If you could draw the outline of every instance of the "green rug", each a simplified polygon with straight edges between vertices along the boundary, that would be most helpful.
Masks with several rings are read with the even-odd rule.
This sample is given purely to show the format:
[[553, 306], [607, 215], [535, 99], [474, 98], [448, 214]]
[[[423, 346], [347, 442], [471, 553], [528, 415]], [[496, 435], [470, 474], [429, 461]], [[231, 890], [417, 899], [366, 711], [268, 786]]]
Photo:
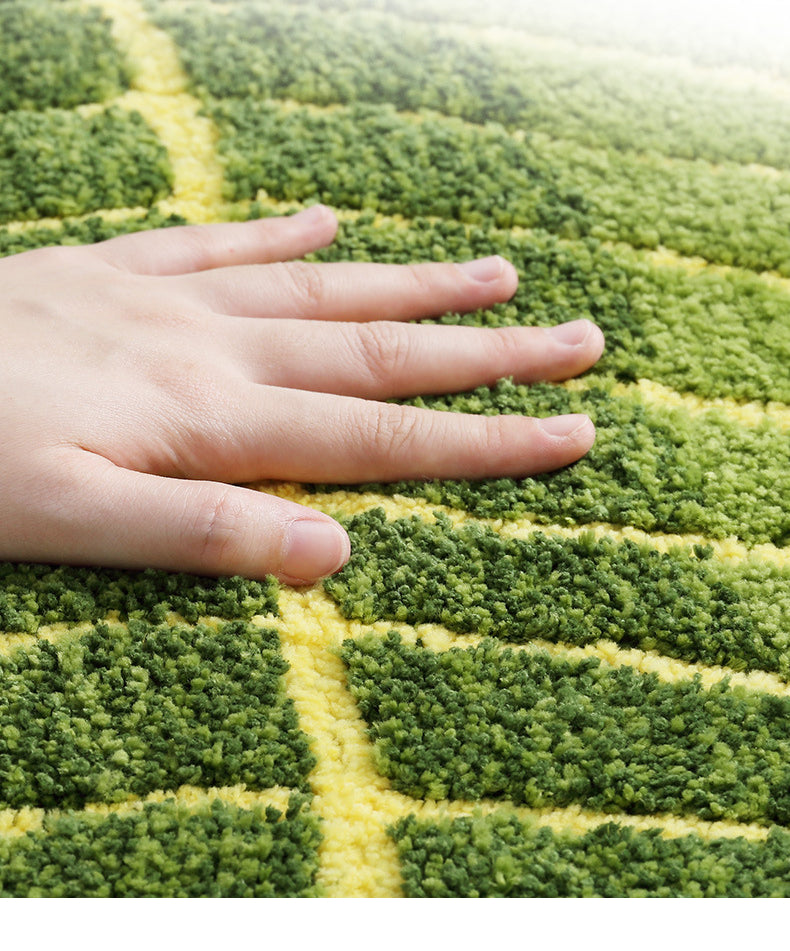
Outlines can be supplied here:
[[778, 36], [762, 33], [750, 59], [727, 31], [706, 46], [693, 22], [621, 20], [574, 19], [568, 3], [375, 0], [278, 4], [255, 0], [0, 0], [0, 253], [97, 240], [136, 229], [287, 213], [320, 200], [338, 211], [341, 234], [317, 260], [460, 260], [500, 252], [516, 264], [522, 280], [513, 302], [446, 322], [548, 325], [586, 315], [605, 330], [607, 351], [597, 368], [569, 384], [521, 386], [506, 380], [473, 392], [417, 400], [422, 405], [478, 413], [589, 412], [599, 433], [590, 456], [564, 471], [529, 479], [358, 486], [260, 486], [342, 518], [353, 540], [350, 564], [323, 585], [298, 590], [245, 580], [14, 564], [0, 565], [0, 895], [71, 896], [659, 896], [790, 895], [790, 66]]

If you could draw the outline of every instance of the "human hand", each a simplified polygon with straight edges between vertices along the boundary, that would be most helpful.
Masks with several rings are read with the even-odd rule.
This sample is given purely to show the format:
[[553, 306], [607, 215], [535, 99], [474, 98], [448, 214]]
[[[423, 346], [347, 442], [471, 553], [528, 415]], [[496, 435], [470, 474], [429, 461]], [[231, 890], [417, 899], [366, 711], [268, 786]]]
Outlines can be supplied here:
[[349, 556], [348, 536], [333, 519], [307, 508], [236, 484], [265, 479], [348, 483], [405, 479], [522, 476], [567, 465], [588, 451], [594, 439], [593, 425], [585, 415], [538, 420], [514, 416], [476, 417], [379, 402], [388, 398], [470, 389], [509, 375], [522, 382], [563, 379], [587, 369], [603, 352], [603, 336], [593, 324], [580, 320], [552, 330], [533, 328], [484, 329], [403, 323], [412, 319], [481, 308], [512, 297], [518, 281], [514, 268], [499, 257], [464, 264], [381, 265], [362, 263], [310, 264], [291, 260], [332, 242], [338, 222], [328, 209], [318, 206], [289, 218], [144, 232], [85, 247], [40, 249], [0, 260], [0, 440], [0, 559], [181, 570], [205, 574], [275, 575], [289, 583], [307, 583], [339, 569]]

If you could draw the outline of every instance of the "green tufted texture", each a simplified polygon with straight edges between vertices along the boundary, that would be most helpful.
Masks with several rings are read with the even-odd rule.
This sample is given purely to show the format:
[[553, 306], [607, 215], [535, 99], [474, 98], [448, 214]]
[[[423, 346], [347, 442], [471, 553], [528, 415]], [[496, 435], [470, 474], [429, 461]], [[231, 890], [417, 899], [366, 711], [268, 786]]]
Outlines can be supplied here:
[[790, 70], [782, 32], [722, 26], [706, 46], [704, 23], [678, 31], [659, 9], [648, 26], [631, 10], [612, 18], [613, 0], [575, 9], [572, 1], [372, 0], [85, 0], [0, 0], [0, 255], [205, 220], [246, 220], [327, 202], [342, 219], [337, 240], [313, 261], [458, 261], [499, 252], [515, 263], [521, 282], [511, 302], [438, 321], [482, 326], [549, 325], [587, 316], [603, 328], [608, 346], [600, 363], [577, 382], [524, 386], [505, 379], [472, 392], [418, 397], [416, 405], [478, 414], [588, 412], [599, 434], [590, 455], [562, 471], [527, 479], [350, 486], [261, 486], [337, 515], [352, 537], [352, 559], [338, 575], [304, 592], [246, 579], [24, 564], [0, 564], [0, 896], [787, 896], [790, 892], [790, 372]]

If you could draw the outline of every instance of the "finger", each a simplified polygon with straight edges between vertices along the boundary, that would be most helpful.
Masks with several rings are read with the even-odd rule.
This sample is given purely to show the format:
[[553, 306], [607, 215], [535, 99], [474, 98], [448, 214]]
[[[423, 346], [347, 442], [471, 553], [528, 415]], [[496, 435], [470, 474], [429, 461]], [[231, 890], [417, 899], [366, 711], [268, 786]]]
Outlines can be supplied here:
[[237, 265], [250, 265], [284, 261], [302, 256], [330, 244], [334, 239], [337, 229], [337, 219], [328, 207], [316, 205], [292, 216], [264, 219], [240, 223], [227, 223], [160, 229], [112, 238], [93, 247], [94, 252], [109, 264], [134, 273], [156, 275], [172, 275], [206, 271]]
[[[349, 557], [350, 549], [347, 533], [333, 519], [298, 504], [236, 486], [165, 478], [120, 468], [90, 453], [82, 453], [79, 465], [85, 483], [91, 486], [90, 498], [81, 502], [82, 494], [66, 509], [60, 508], [61, 518], [70, 520], [42, 536], [59, 546], [53, 555], [60, 561], [128, 568], [149, 567], [207, 575], [240, 575], [258, 579], [270, 574], [289, 584], [308, 584], [339, 569]], [[46, 561], [52, 554], [45, 552], [30, 556]]]
[[462, 263], [427, 263], [400, 265], [353, 262], [314, 264], [303, 262], [279, 263], [260, 268], [243, 267], [201, 272], [176, 279], [198, 300], [218, 313], [250, 317], [286, 318], [355, 321], [366, 321], [379, 319], [404, 320], [436, 316], [452, 311], [470, 311], [510, 299], [519, 281], [515, 269], [500, 256]]
[[519, 477], [556, 469], [575, 461], [592, 446], [595, 430], [588, 416], [574, 414], [543, 420], [514, 415], [478, 416], [376, 402], [349, 397], [247, 384], [235, 390], [228, 386], [221, 405], [205, 405], [178, 449], [181, 473], [193, 478], [232, 482], [253, 482], [261, 479], [347, 483], [409, 479], [478, 479], [496, 477]]
[[236, 360], [250, 380], [277, 386], [376, 399], [462, 391], [512, 376], [519, 382], [566, 379], [587, 369], [600, 358], [605, 343], [601, 331], [588, 320], [578, 320], [552, 328], [516, 327], [496, 329], [412, 324], [384, 321], [345, 323], [294, 321], [250, 321], [238, 318], [228, 335]]

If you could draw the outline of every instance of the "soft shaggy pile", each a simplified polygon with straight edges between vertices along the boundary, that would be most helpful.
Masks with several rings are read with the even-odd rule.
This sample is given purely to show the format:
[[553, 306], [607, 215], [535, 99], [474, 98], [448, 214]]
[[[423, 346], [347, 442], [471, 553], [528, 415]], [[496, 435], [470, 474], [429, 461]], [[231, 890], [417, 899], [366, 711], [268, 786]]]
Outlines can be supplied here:
[[676, 4], [672, 16], [607, 15], [607, 5], [455, 0], [272, 3], [265, 0], [0, 0], [0, 254], [56, 243], [84, 243], [134, 229], [285, 213], [320, 200], [338, 210], [339, 240], [317, 258], [405, 262], [505, 254], [522, 280], [513, 302], [447, 322], [548, 325], [589, 315], [607, 334], [607, 354], [593, 371], [565, 385], [498, 385], [417, 402], [476, 413], [588, 412], [599, 435], [590, 456], [564, 471], [532, 479], [358, 486], [259, 486], [338, 516], [350, 530], [354, 556], [339, 576], [305, 591], [243, 580], [12, 564], [0, 566], [0, 895], [383, 896], [788, 895], [790, 882], [790, 68], [775, 31], [754, 36], [746, 61], [742, 33], [723, 31], [703, 46], [704, 26]]

